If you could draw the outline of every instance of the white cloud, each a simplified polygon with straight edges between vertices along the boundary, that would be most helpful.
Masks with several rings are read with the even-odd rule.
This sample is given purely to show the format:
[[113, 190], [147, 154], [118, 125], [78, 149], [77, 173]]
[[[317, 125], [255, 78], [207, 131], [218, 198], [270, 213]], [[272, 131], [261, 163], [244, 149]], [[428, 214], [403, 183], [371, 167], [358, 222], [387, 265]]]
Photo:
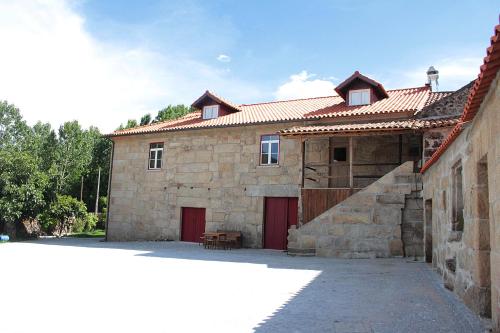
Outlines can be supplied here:
[[218, 61], [226, 63], [231, 61], [231, 57], [227, 55], [223, 54], [220, 54], [217, 58]]
[[225, 97], [239, 99], [254, 99], [262, 95], [260, 91], [250, 84], [228, 77], [229, 73], [188, 58], [170, 58], [163, 52], [155, 52], [143, 47], [121, 47], [108, 42], [104, 43], [96, 39], [86, 31], [84, 18], [76, 12], [63, 0], [25, 1], [0, 1], [0, 38], [2, 45], [0, 56], [0, 101], [5, 99], [19, 107], [24, 117], [30, 123], [40, 120], [58, 126], [64, 121], [76, 119], [85, 126], [96, 125], [103, 131], [110, 131], [129, 118], [138, 118], [148, 112], [154, 112], [170, 103], [190, 103], [208, 88], [224, 93]]
[[334, 90], [335, 86], [331, 81], [320, 79], [313, 79], [314, 74], [309, 74], [304, 70], [299, 73], [290, 76], [288, 81], [281, 85], [275, 92], [275, 97], [278, 99], [287, 99], [304, 98], [313, 97], [330, 96], [335, 94]]
[[[479, 72], [479, 68], [482, 63], [482, 59], [478, 57], [456, 57], [454, 58], [445, 58], [426, 65], [422, 65], [411, 70], [400, 73], [395, 73], [391, 82], [391, 86], [399, 84], [403, 87], [421, 86], [427, 82], [426, 72], [432, 64], [439, 72], [439, 90], [456, 90], [473, 80], [476, 79]], [[392, 88], [400, 88], [395, 86]]]

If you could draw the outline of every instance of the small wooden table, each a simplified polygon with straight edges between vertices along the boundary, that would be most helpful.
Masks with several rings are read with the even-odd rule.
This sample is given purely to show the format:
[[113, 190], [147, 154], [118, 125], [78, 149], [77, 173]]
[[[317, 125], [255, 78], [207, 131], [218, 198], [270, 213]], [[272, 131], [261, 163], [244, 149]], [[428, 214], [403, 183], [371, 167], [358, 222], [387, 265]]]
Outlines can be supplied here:
[[222, 232], [207, 232], [203, 233], [203, 243], [205, 248], [217, 248], [221, 241], [225, 240], [226, 236], [226, 233]]

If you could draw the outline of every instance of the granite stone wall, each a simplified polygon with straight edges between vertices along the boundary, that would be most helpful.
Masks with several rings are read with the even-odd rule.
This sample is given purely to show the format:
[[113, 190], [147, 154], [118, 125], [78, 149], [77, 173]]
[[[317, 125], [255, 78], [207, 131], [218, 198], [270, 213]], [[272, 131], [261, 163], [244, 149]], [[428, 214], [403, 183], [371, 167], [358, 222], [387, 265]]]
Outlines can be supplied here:
[[[260, 152], [260, 135], [276, 133], [283, 125], [271, 125], [175, 132], [114, 138], [115, 143], [111, 187], [108, 230], [108, 239], [116, 241], [133, 240], [178, 240], [180, 235], [182, 207], [195, 207], [206, 208], [206, 231], [213, 231], [217, 229], [238, 230], [243, 233], [244, 246], [257, 248], [262, 246], [264, 197], [298, 197], [301, 180], [301, 140], [281, 138], [280, 145], [279, 166], [261, 166], [259, 162]], [[163, 166], [161, 170], [148, 170], [148, 145], [153, 142], [164, 142]]]
[[[479, 314], [485, 316], [492, 315], [495, 332], [500, 332], [500, 134], [500, 84], [497, 76], [481, 106], [480, 111], [472, 122], [466, 125], [463, 131], [436, 163], [425, 172], [423, 197], [426, 203], [425, 228], [432, 228], [432, 263], [443, 277], [445, 286], [457, 293], [469, 307]], [[454, 167], [461, 163], [462, 167], [463, 221], [463, 228], [453, 228], [453, 211], [455, 196], [453, 173]], [[424, 230], [426, 236], [429, 230]]]

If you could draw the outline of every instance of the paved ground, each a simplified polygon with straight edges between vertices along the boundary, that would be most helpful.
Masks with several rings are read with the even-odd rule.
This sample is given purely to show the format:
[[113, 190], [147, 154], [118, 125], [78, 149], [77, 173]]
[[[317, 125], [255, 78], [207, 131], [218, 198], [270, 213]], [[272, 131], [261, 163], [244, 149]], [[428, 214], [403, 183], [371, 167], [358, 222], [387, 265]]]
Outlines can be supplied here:
[[438, 277], [424, 263], [410, 263], [400, 259], [360, 260], [342, 260], [318, 258], [294, 258], [277, 251], [253, 250], [213, 251], [192, 244], [172, 242], [105, 243], [86, 239], [52, 239], [33, 242], [0, 244], [0, 331], [4, 333], [21, 332], [284, 332], [482, 332], [479, 320], [449, 292], [442, 288]]

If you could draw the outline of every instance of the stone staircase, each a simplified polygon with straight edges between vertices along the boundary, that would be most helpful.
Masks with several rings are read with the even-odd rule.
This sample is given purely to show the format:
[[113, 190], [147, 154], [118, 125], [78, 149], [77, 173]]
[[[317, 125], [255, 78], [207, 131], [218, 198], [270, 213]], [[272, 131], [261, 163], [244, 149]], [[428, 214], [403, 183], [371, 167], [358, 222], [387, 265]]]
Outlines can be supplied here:
[[352, 258], [369, 258], [403, 256], [407, 247], [403, 240], [412, 240], [411, 247], [414, 251], [408, 255], [414, 255], [421, 244], [421, 231], [424, 222], [419, 218], [422, 214], [422, 201], [420, 194], [422, 187], [420, 174], [413, 173], [413, 162], [406, 162], [367, 187], [326, 211], [308, 223], [298, 228], [289, 229], [288, 240], [288, 255]]

